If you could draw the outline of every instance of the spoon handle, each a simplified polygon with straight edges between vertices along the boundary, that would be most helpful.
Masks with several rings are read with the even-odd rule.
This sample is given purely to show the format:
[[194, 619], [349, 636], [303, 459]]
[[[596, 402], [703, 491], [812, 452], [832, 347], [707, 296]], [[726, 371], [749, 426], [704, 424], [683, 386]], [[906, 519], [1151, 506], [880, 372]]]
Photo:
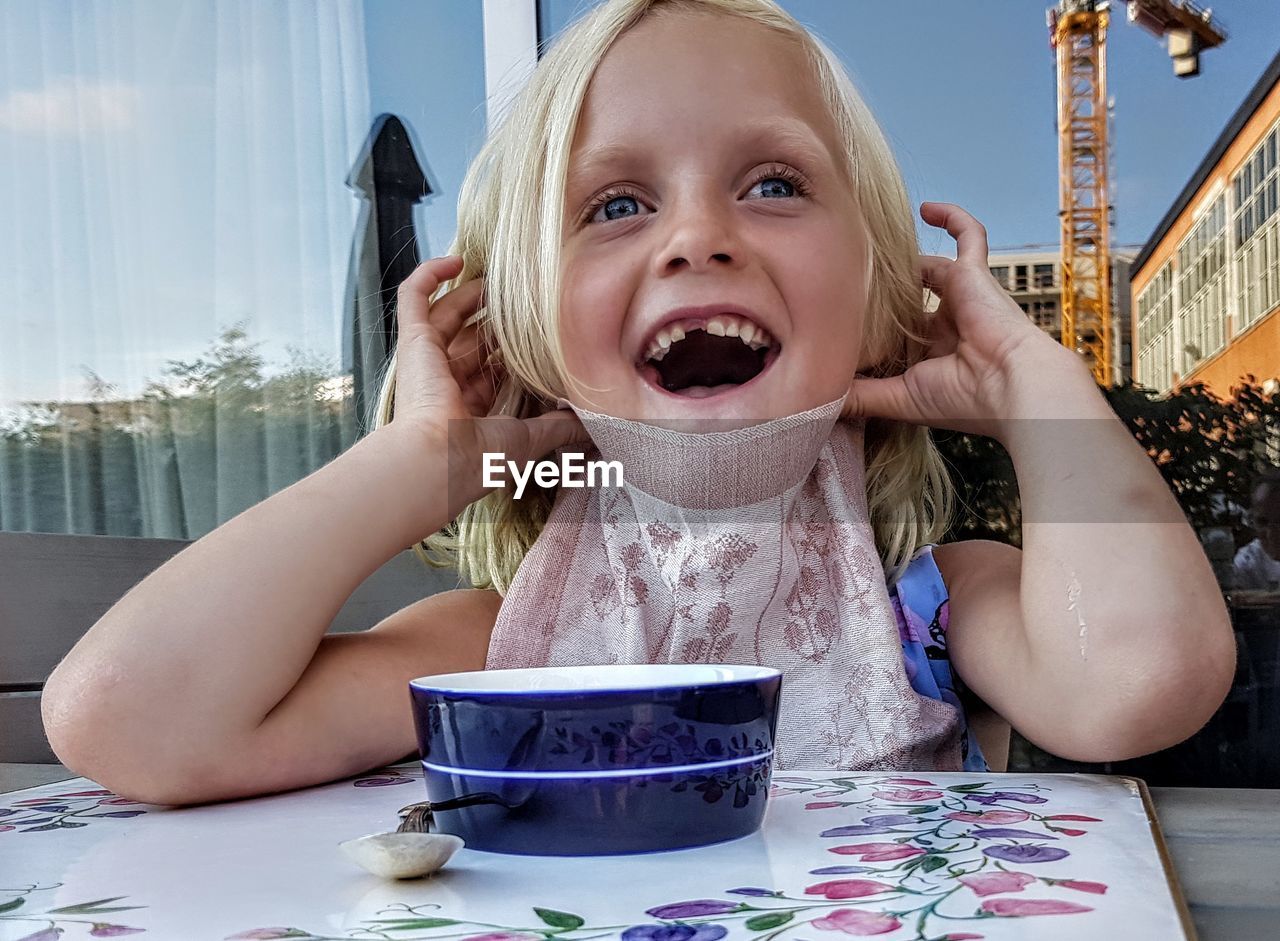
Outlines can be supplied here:
[[400, 809], [399, 816], [404, 820], [395, 832], [410, 832], [427, 833], [431, 832], [434, 811], [446, 811], [470, 806], [486, 804], [496, 804], [510, 808], [515, 806], [502, 799], [499, 795], [491, 792], [481, 792], [437, 802], [428, 801], [411, 804]]

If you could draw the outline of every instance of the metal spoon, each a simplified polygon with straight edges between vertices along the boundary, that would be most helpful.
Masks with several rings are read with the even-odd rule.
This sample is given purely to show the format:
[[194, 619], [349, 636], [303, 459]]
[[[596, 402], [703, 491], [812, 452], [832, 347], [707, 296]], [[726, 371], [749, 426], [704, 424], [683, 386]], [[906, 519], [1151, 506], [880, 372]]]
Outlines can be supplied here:
[[[368, 871], [383, 878], [407, 879], [429, 875], [441, 869], [465, 841], [454, 835], [429, 832], [432, 821], [432, 804], [427, 801], [408, 805], [399, 811], [402, 822], [395, 833], [375, 833], [343, 842], [338, 845], [348, 857]], [[455, 802], [442, 802], [437, 809], [450, 809], [444, 806]]]

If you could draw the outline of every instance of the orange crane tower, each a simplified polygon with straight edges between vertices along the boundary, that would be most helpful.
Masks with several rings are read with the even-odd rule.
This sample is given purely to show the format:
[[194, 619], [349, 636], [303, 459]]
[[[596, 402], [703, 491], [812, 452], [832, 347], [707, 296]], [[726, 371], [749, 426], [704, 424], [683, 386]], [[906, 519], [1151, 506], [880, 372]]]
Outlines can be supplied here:
[[[1114, 382], [1111, 294], [1108, 114], [1106, 83], [1106, 36], [1110, 17], [1108, 0], [1062, 0], [1048, 11], [1050, 38], [1057, 60], [1057, 78], [1062, 279], [1062, 343], [1084, 355], [1097, 382], [1107, 388]], [[1168, 37], [1168, 50], [1179, 78], [1199, 74], [1198, 52], [1221, 44], [1227, 36], [1208, 10], [1201, 10], [1188, 0], [1119, 0], [1127, 4], [1128, 18], [1158, 37]]]

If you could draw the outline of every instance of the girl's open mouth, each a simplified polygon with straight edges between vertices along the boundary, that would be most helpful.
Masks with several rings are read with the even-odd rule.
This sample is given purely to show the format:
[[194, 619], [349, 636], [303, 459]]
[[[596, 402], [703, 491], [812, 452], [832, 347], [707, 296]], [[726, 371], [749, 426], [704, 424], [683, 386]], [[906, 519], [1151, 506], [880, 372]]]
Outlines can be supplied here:
[[657, 333], [645, 353], [646, 359], [637, 364], [637, 369], [648, 383], [666, 394], [687, 398], [710, 398], [751, 384], [767, 371], [780, 354], [781, 345], [760, 327], [745, 318], [732, 314], [719, 314], [707, 320], [698, 320], [669, 324]]

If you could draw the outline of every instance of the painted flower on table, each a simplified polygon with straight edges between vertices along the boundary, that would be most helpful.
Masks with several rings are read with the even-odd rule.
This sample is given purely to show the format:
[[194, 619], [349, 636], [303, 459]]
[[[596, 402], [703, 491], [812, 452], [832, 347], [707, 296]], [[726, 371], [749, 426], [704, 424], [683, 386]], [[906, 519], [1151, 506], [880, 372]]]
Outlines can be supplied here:
[[920, 848], [891, 842], [874, 842], [872, 843], [850, 844], [830, 848], [829, 852], [841, 855], [848, 855], [859, 856], [863, 862], [891, 861], [924, 854], [925, 850]]
[[900, 927], [901, 923], [895, 916], [875, 912], [852, 909], [836, 909], [825, 916], [810, 922], [812, 926], [821, 930], [838, 931], [855, 936], [869, 936], [888, 933]]
[[961, 795], [963, 799], [989, 805], [1002, 801], [1010, 801], [1031, 804], [1047, 803], [1047, 798], [1036, 795], [1017, 792], [996, 791], [988, 793], [968, 793]]
[[1037, 881], [1033, 875], [1011, 871], [1001, 871], [999, 872], [969, 874], [958, 877], [958, 881], [969, 888], [980, 897], [994, 894], [1010, 892], [1021, 892], [1028, 885]]
[[1019, 864], [1041, 863], [1055, 861], [1065, 858], [1070, 855], [1069, 851], [1055, 847], [1019, 845], [999, 845], [983, 848], [983, 854], [990, 857]]
[[1056, 837], [1027, 830], [1010, 828], [981, 828], [970, 831], [972, 836], [985, 839], [1033, 839], [1056, 840]]
[[893, 890], [893, 886], [872, 880], [836, 880], [819, 883], [809, 886], [804, 890], [806, 895], [821, 895], [830, 900], [839, 900], [865, 897]]
[[1106, 884], [1097, 882], [1076, 880], [1044, 880], [1049, 884], [1063, 887], [1094, 894], [1105, 894], [1108, 888]]
[[950, 812], [942, 815], [946, 818], [962, 822], [989, 824], [1010, 824], [1023, 822], [1030, 818], [1030, 814], [1024, 811], [1006, 810], [979, 811], [972, 811]]
[[622, 932], [622, 941], [718, 941], [729, 933], [723, 925], [707, 924], [691, 925], [681, 924], [653, 924], [633, 926]]
[[915, 789], [898, 787], [898, 788], [876, 790], [872, 792], [875, 798], [897, 803], [918, 803], [941, 798], [943, 792], [932, 789]]
[[133, 934], [144, 933], [146, 929], [111, 924], [95, 923], [89, 933], [90, 937], [120, 937]]
[[541, 936], [527, 933], [509, 932], [494, 932], [490, 933], [470, 936], [462, 939], [462, 941], [539, 941]]
[[722, 900], [701, 899], [670, 904], [646, 910], [646, 914], [656, 918], [665, 919], [682, 919], [724, 914], [738, 910], [740, 903]]
[[1012, 917], [1057, 914], [1067, 914], [1094, 911], [1090, 907], [1067, 901], [1036, 899], [1003, 899], [986, 899], [981, 906], [982, 910], [995, 915]]
[[817, 810], [830, 808], [844, 806], [844, 803], [839, 801], [813, 801], [805, 804], [805, 810]]

